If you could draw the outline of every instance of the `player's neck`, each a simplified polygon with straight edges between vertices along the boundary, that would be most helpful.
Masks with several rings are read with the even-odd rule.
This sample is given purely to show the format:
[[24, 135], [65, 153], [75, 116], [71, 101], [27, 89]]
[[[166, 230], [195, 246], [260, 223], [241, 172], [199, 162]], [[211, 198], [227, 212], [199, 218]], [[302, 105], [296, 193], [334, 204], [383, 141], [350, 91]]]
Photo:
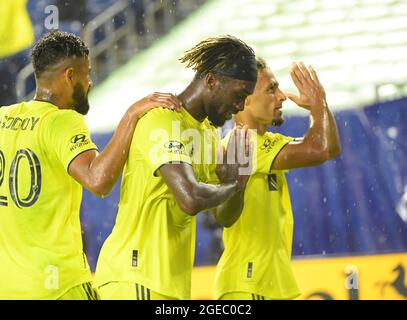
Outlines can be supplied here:
[[56, 94], [54, 90], [42, 86], [38, 86], [36, 90], [35, 97], [34, 95], [34, 100], [39, 101], [48, 102], [56, 106], [60, 109], [67, 109], [69, 108], [63, 100], [60, 95]]
[[265, 134], [267, 131], [267, 126], [261, 123], [254, 118], [250, 112], [245, 110], [244, 112], [239, 112], [241, 113], [237, 114], [235, 119], [237, 124], [247, 125], [248, 129], [256, 130], [257, 134], [261, 135], [261, 136]]
[[191, 83], [181, 94], [177, 95], [178, 99], [182, 102], [183, 107], [190, 113], [192, 117], [196, 119], [197, 121], [202, 122], [207, 116], [206, 111], [205, 113], [202, 97], [202, 91], [198, 86], [193, 83]]

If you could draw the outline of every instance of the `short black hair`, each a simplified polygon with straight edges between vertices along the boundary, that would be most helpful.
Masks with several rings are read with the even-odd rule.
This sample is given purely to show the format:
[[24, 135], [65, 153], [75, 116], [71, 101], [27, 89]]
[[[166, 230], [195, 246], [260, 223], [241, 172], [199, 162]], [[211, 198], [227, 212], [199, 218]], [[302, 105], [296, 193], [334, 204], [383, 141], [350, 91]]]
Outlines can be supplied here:
[[52, 31], [43, 36], [35, 45], [31, 53], [35, 76], [38, 78], [48, 67], [60, 62], [64, 59], [71, 58], [84, 58], [89, 56], [89, 49], [82, 40], [82, 39], [74, 34], [60, 31]]
[[231, 35], [223, 35], [225, 36], [210, 37], [200, 42], [195, 46], [189, 50], [185, 52], [184, 56], [180, 59], [182, 63], [186, 63], [187, 67], [191, 67], [196, 73], [196, 77], [200, 77], [203, 76], [209, 72], [226, 72], [232, 69], [236, 69], [237, 66], [242, 69], [248, 69], [243, 71], [251, 72], [253, 67], [255, 73], [255, 54], [252, 48], [241, 40]]

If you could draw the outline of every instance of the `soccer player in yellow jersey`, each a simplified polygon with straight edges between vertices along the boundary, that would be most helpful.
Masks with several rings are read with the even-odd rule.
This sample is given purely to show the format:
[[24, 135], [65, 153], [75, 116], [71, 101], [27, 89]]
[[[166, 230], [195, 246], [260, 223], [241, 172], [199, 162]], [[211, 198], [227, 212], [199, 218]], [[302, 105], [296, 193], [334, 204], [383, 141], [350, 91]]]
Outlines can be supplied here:
[[90, 86], [88, 49], [81, 39], [71, 33], [53, 32], [41, 38], [32, 51], [32, 56], [37, 86], [35, 98], [30, 101], [0, 108], [0, 299], [96, 299], [98, 295], [91, 285], [91, 273], [83, 249], [79, 212], [83, 186], [97, 195], [107, 195], [113, 187], [125, 163], [136, 123], [139, 117], [154, 106], [180, 107], [175, 97], [168, 94], [155, 94], [137, 102], [128, 109], [108, 145], [100, 154], [91, 139], [84, 117], [89, 108], [87, 95]]
[[[257, 77], [256, 61], [253, 50], [237, 38], [230, 36], [223, 36], [205, 39], [187, 52], [182, 60], [196, 71], [195, 77], [186, 89], [178, 96], [183, 106], [180, 113], [158, 108], [151, 111], [139, 121], [131, 148], [123, 176], [118, 215], [112, 232], [103, 245], [97, 264], [95, 283], [99, 290], [102, 299], [191, 299], [191, 276], [194, 258], [196, 213], [221, 205], [234, 209], [229, 211], [219, 210], [216, 214], [217, 221], [223, 225], [228, 226], [234, 215], [239, 214], [243, 203], [243, 192], [248, 176], [240, 175], [239, 169], [243, 169], [243, 162], [231, 164], [215, 163], [214, 155], [216, 150], [216, 127], [220, 126], [234, 114], [243, 109], [245, 98], [253, 91]], [[247, 135], [243, 132], [234, 134], [234, 142], [228, 145], [229, 150], [238, 146], [247, 151]], [[209, 184], [216, 181], [219, 177], [219, 184]]]
[[[253, 173], [250, 177], [245, 190], [243, 211], [232, 227], [223, 229], [224, 251], [217, 266], [215, 280], [215, 298], [227, 300], [241, 299], [246, 300], [292, 299], [298, 296], [300, 292], [290, 265], [293, 233], [293, 219], [288, 188], [284, 174], [288, 169], [319, 165], [325, 161], [333, 159], [340, 154], [340, 142], [334, 118], [327, 105], [324, 89], [319, 81], [316, 73], [311, 66], [307, 67], [301, 62], [291, 64], [291, 76], [299, 92], [299, 96], [281, 91], [277, 80], [262, 58], [257, 60], [258, 78], [253, 94], [247, 97], [244, 110], [236, 115], [236, 123], [243, 124], [256, 131], [257, 143], [253, 164]], [[310, 111], [311, 121], [310, 126], [304, 137], [296, 139], [266, 131], [269, 126], [281, 126], [284, 121], [281, 109], [287, 96], [298, 105]]]

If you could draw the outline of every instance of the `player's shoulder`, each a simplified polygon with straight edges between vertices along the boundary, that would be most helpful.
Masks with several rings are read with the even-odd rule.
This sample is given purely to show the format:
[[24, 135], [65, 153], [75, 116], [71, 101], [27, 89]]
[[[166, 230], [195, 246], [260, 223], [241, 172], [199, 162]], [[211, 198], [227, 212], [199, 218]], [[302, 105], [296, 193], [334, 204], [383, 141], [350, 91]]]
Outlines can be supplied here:
[[19, 102], [21, 103], [16, 103], [11, 105], [1, 106], [0, 107], [0, 114], [9, 114], [20, 113], [21, 108], [23, 108], [26, 104], [26, 102]]
[[139, 121], [138, 126], [148, 127], [151, 126], [155, 127], [158, 125], [168, 123], [166, 124], [171, 124], [175, 121], [182, 121], [183, 117], [182, 113], [166, 108], [158, 107], [151, 110], [144, 115]]
[[17, 103], [9, 105], [3, 105], [5, 106], [1, 105], [0, 107], [2, 108], [0, 110], [9, 110], [17, 108], [27, 103], [25, 102], [19, 102], [21, 103]]
[[264, 134], [263, 138], [266, 140], [267, 140], [271, 141], [275, 143], [281, 141], [289, 141], [293, 139], [289, 137], [279, 133], [276, 133], [268, 131]]
[[154, 108], [148, 112], [146, 114], [143, 118], [145, 117], [147, 118], [151, 118], [158, 119], [156, 118], [171, 119], [178, 119], [182, 118], [182, 113], [171, 109], [160, 107], [156, 107], [158, 108]]
[[64, 124], [68, 125], [68, 123], [76, 123], [84, 121], [84, 116], [77, 112], [77, 111], [70, 109], [60, 109], [54, 108], [56, 109], [52, 109], [47, 112], [46, 116], [50, 124], [58, 125], [62, 125]]

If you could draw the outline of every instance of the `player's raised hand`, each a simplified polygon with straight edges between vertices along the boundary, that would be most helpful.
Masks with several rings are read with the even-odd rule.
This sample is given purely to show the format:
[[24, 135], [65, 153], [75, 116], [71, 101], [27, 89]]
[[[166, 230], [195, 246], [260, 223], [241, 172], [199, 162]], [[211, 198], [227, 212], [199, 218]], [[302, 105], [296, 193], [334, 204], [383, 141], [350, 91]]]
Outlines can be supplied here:
[[234, 158], [235, 158], [236, 146], [236, 127], [231, 131], [226, 149], [222, 145], [222, 150], [223, 154], [221, 157], [221, 162], [217, 164], [216, 173], [221, 183], [231, 183], [235, 182], [238, 170], [238, 165]]
[[327, 105], [326, 100], [326, 96], [325, 91], [317, 76], [316, 72], [312, 66], [308, 66], [308, 69], [301, 60], [300, 62], [293, 62], [290, 69], [290, 74], [299, 92], [299, 96], [292, 93], [286, 93], [286, 96], [294, 102], [299, 106], [304, 108], [308, 110], [315, 108], [322, 108]]
[[238, 125], [232, 131], [229, 138], [227, 149], [223, 149], [224, 154], [223, 158], [223, 162], [217, 165], [216, 173], [221, 183], [230, 183], [237, 182], [241, 190], [246, 186], [251, 170], [251, 157], [253, 150], [253, 144], [250, 138], [250, 133], [246, 125], [243, 127]]
[[130, 109], [134, 112], [136, 117], [140, 118], [146, 113], [152, 109], [157, 107], [161, 107], [170, 109], [175, 110], [179, 112], [181, 109], [181, 103], [178, 98], [174, 95], [170, 93], [162, 93], [156, 92], [145, 97], [131, 105], [129, 109]]
[[239, 169], [237, 179], [240, 189], [244, 189], [247, 183], [251, 173], [252, 169], [252, 159], [254, 144], [252, 134], [247, 125], [238, 126], [236, 136], [236, 156], [235, 158], [239, 166]]

